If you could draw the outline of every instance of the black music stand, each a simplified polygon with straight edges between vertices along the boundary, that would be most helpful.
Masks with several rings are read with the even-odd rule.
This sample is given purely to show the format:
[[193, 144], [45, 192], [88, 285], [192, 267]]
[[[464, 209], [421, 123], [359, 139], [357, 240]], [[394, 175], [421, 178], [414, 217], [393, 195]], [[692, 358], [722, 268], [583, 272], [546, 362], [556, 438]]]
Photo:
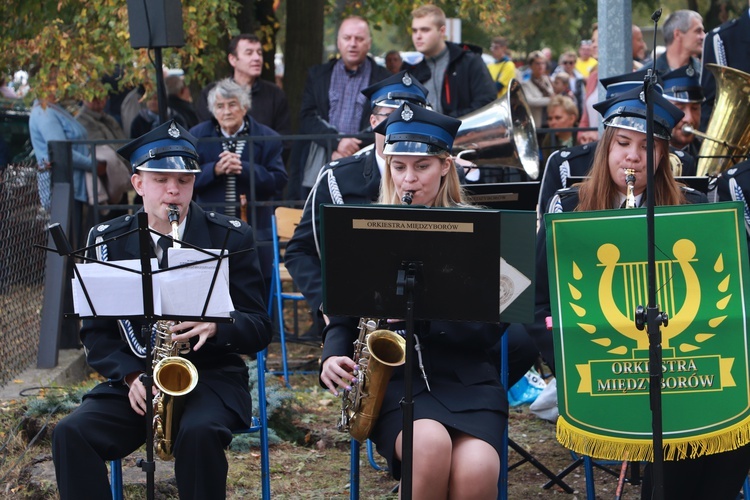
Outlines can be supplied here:
[[[404, 394], [401, 404], [404, 414], [402, 476], [402, 498], [412, 498], [413, 411], [412, 382], [414, 320], [472, 321], [498, 324], [502, 322], [529, 322], [533, 316], [535, 212], [517, 212], [490, 210], [389, 206], [324, 205], [321, 209], [322, 252], [324, 311], [330, 315], [387, 318], [406, 318], [406, 350]], [[527, 286], [517, 294], [510, 293], [507, 285], [502, 289], [513, 297], [501, 294], [501, 257], [525, 277]], [[476, 295], [479, 290], [482, 295], [479, 301]]]
[[535, 211], [537, 206], [540, 187], [540, 181], [535, 181], [531, 182], [517, 182], [482, 184], [470, 184], [463, 186], [468, 199], [472, 204], [492, 209], [517, 210], [528, 210]]
[[[234, 321], [231, 317], [211, 317], [206, 314], [222, 261], [232, 255], [253, 249], [249, 249], [231, 253], [225, 253], [229, 228], [221, 250], [217, 253], [208, 251], [184, 241], [179, 241], [182, 246], [194, 249], [206, 255], [206, 259], [160, 270], [152, 270], [151, 263], [152, 250], [150, 233], [159, 234], [148, 227], [148, 214], [142, 211], [137, 214], [138, 228], [118, 236], [78, 250], [73, 250], [59, 223], [52, 224], [48, 227], [56, 248], [41, 247], [48, 251], [57, 252], [60, 256], [77, 258], [85, 262], [100, 264], [140, 275], [143, 297], [143, 314], [128, 318], [144, 321], [141, 332], [141, 338], [147, 347], [146, 372], [140, 376], [147, 394], [151, 394], [153, 385], [153, 346], [149, 324], [161, 319], [225, 323]], [[206, 297], [201, 315], [195, 316], [157, 316], [154, 312], [154, 294], [152, 276], [159, 273], [216, 261], [216, 267]], [[123, 238], [137, 231], [139, 239], [140, 269], [136, 270], [123, 267], [115, 261], [102, 261], [85, 256], [88, 251], [116, 239]], [[147, 475], [147, 499], [154, 499], [154, 474], [155, 470], [153, 442], [153, 399], [146, 397], [146, 459], [139, 460], [137, 464]], [[83, 317], [76, 314], [68, 314], [64, 316], [82, 319], [100, 319], [104, 318], [121, 319], [121, 315], [111, 316], [97, 314], [94, 305], [76, 264], [73, 270], [79, 281], [92, 315]]]

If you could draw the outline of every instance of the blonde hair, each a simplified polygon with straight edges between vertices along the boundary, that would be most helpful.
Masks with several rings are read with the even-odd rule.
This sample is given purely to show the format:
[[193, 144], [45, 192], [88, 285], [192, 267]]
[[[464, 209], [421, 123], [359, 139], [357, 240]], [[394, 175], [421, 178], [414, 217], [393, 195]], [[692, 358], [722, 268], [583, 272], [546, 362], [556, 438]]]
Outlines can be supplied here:
[[[611, 177], [609, 167], [609, 153], [612, 147], [616, 131], [614, 127], [607, 127], [596, 149], [592, 166], [589, 173], [589, 177], [580, 184], [579, 193], [579, 201], [576, 211], [604, 210], [613, 208], [611, 205], [618, 192], [615, 184]], [[672, 173], [669, 157], [669, 150], [668, 143], [665, 139], [655, 138], [655, 147], [663, 153], [659, 165], [655, 166], [654, 179], [654, 197], [657, 206], [686, 204], [686, 199]]]
[[446, 16], [444, 12], [440, 7], [431, 4], [427, 4], [412, 10], [412, 18], [422, 18], [428, 16], [432, 16], [434, 21], [438, 28], [442, 27], [446, 25]]
[[[445, 162], [450, 163], [451, 168], [449, 168], [447, 174], [441, 177], [440, 184], [437, 195], [433, 204], [434, 207], [467, 207], [472, 206], [466, 201], [463, 188], [461, 187], [454, 161], [452, 157], [446, 152], [434, 156], [441, 160], [441, 166]], [[393, 204], [397, 205], [401, 204], [401, 200], [395, 187], [391, 173], [390, 167], [393, 156], [389, 154], [386, 158], [386, 168], [381, 182], [380, 195], [378, 200], [378, 204]]]
[[563, 109], [567, 114], [575, 116], [575, 120], [577, 123], [579, 116], [578, 108], [576, 104], [569, 96], [563, 95], [555, 95], [550, 98], [550, 101], [547, 107], [548, 113], [555, 107], [559, 107]]

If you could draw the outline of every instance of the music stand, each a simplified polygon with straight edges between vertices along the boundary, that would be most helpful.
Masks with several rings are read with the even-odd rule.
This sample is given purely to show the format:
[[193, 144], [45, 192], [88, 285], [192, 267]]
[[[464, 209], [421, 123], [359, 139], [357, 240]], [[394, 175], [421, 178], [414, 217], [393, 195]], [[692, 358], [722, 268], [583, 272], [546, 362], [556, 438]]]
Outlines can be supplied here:
[[517, 182], [501, 183], [479, 184], [470, 184], [463, 186], [468, 200], [473, 204], [492, 209], [521, 210], [530, 210], [535, 211], [537, 206], [540, 187], [540, 181], [532, 182]]
[[[170, 268], [152, 271], [151, 263], [152, 253], [150, 233], [161, 235], [148, 227], [148, 214], [143, 211], [136, 213], [138, 225], [137, 229], [77, 250], [73, 250], [59, 223], [52, 224], [48, 227], [56, 248], [40, 247], [46, 250], [55, 252], [64, 257], [76, 257], [85, 262], [95, 263], [132, 272], [141, 276], [143, 300], [143, 315], [128, 316], [135, 320], [143, 320], [141, 335], [147, 347], [145, 372], [140, 378], [146, 389], [146, 394], [151, 394], [153, 385], [153, 347], [149, 324], [160, 319], [225, 323], [234, 321], [231, 317], [211, 317], [206, 314], [222, 260], [239, 253], [252, 250], [248, 249], [230, 253], [225, 253], [229, 232], [229, 228], [220, 252], [214, 253], [200, 248], [187, 242], [180, 241], [181, 245], [198, 251], [207, 255], [206, 259]], [[201, 264], [216, 261], [216, 267], [206, 297], [202, 314], [198, 316], [157, 316], [154, 312], [154, 294], [152, 276], [158, 273]], [[140, 261], [140, 269], [136, 270], [124, 268], [115, 261], [101, 261], [84, 255], [90, 250], [114, 240], [128, 236], [134, 232], [138, 232]], [[154, 479], [155, 465], [153, 457], [153, 398], [146, 397], [146, 460], [140, 459], [137, 464], [147, 474], [147, 499], [154, 499]], [[67, 314], [64, 316], [82, 319], [118, 318], [122, 316], [109, 316], [97, 315], [94, 304], [76, 265], [74, 265], [74, 272], [79, 281], [92, 315], [83, 317], [76, 314]]]
[[[324, 310], [329, 315], [388, 318], [406, 318], [406, 352], [403, 409], [402, 498], [412, 498], [413, 413], [412, 378], [414, 320], [472, 321], [498, 324], [502, 322], [530, 322], [533, 316], [534, 292], [533, 282], [534, 268], [535, 212], [392, 206], [322, 205], [321, 213], [322, 254]], [[480, 289], [482, 294], [480, 299], [475, 295]], [[355, 275], [357, 285], [351, 286]]]

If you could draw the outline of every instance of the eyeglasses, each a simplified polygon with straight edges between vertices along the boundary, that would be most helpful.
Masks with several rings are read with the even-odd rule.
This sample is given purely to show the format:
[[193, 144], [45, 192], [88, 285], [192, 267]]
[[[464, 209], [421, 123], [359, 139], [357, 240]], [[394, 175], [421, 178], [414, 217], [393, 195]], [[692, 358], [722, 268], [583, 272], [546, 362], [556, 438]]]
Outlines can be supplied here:
[[575, 63], [575, 61], [567, 60], [568, 61], [563, 61], [562, 64], [567, 65], [574, 65]]

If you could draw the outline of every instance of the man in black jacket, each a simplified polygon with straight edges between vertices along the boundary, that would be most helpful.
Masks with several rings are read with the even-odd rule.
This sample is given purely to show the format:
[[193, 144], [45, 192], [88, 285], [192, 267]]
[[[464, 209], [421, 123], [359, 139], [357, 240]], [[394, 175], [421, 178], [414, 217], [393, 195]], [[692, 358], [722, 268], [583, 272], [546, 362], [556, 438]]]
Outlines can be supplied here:
[[494, 101], [497, 93], [493, 80], [481, 57], [481, 49], [445, 41], [446, 25], [446, 15], [439, 7], [432, 5], [425, 5], [412, 11], [412, 39], [415, 47], [425, 58], [414, 66], [406, 65], [401, 69], [406, 69], [426, 86], [429, 92], [429, 101], [434, 110], [449, 116], [459, 118]]
[[[168, 328], [174, 342], [188, 343], [190, 347], [183, 357], [193, 363], [198, 372], [197, 386], [179, 399], [184, 402], [178, 429], [171, 436], [177, 486], [181, 499], [225, 499], [228, 466], [224, 450], [231, 443], [233, 431], [249, 428], [251, 413], [248, 370], [241, 354], [253, 355], [266, 347], [272, 337], [264, 299], [265, 291], [251, 227], [243, 222], [214, 212], [205, 212], [191, 200], [196, 173], [199, 169], [194, 136], [171, 120], [117, 151], [131, 162], [133, 174], [131, 180], [135, 189], [142, 198], [150, 229], [164, 235], [172, 234], [167, 209], [170, 205], [178, 206], [179, 240], [207, 249], [226, 248], [230, 253], [229, 291], [234, 307], [229, 313], [233, 323], [183, 321]], [[98, 318], [83, 321], [80, 336], [86, 349], [88, 364], [106, 379], [85, 396], [79, 408], [58, 423], [52, 437], [53, 459], [61, 499], [110, 498], [106, 461], [125, 457], [144, 444], [148, 422], [144, 419], [148, 395], [141, 376], [146, 371], [148, 359], [144, 340], [140, 336], [142, 322], [135, 318], [119, 320]], [[89, 257], [111, 261], [139, 259], [140, 253], [137, 217], [127, 215], [93, 227], [89, 234], [89, 245], [101, 244], [90, 250]], [[151, 234], [151, 255], [166, 265], [162, 241], [168, 237]], [[121, 295], [134, 292], [122, 289]]]
[[[352, 16], [343, 20], [338, 31], [337, 44], [340, 57], [309, 69], [301, 104], [299, 134], [356, 134], [368, 130], [371, 110], [369, 100], [360, 92], [365, 88], [390, 76], [390, 72], [367, 55], [371, 46], [371, 37], [368, 22], [359, 16]], [[312, 141], [295, 141], [290, 162], [289, 181], [287, 199], [301, 199], [305, 197], [314, 183], [319, 171], [327, 162], [350, 156], [365, 145], [358, 138], [349, 137], [341, 139], [319, 139]]]

